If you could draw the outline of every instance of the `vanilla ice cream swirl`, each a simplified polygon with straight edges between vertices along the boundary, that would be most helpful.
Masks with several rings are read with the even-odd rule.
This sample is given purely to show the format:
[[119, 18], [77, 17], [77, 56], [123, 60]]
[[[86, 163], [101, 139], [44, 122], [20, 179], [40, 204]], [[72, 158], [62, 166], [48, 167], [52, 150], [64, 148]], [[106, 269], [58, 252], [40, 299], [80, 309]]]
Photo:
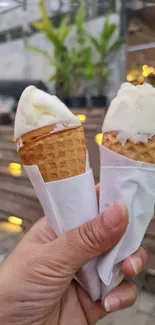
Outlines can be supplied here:
[[65, 124], [68, 126], [77, 126], [81, 125], [80, 120], [67, 108], [65, 104], [60, 101], [56, 96], [53, 96], [45, 92], [40, 90], [33, 86], [30, 86], [25, 89], [20, 98], [15, 119], [15, 140], [19, 139], [22, 135], [26, 133], [48, 125], [56, 124], [57, 125]]
[[151, 85], [146, 83], [142, 85], [135, 86], [129, 83], [124, 83], [121, 87], [116, 96], [112, 101], [109, 108], [108, 112], [105, 118], [102, 130], [103, 133], [115, 131], [119, 133], [119, 138], [124, 142], [129, 139], [137, 141], [146, 141], [150, 138], [155, 135], [155, 89]]

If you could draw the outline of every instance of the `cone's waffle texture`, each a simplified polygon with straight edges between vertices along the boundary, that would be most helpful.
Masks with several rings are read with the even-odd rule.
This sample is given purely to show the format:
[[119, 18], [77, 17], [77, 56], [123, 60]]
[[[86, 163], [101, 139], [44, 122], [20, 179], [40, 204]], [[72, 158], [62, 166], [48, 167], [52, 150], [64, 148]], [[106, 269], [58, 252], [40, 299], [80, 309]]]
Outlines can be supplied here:
[[149, 139], [147, 143], [140, 142], [134, 143], [133, 141], [129, 140], [123, 145], [122, 144], [118, 139], [117, 137], [118, 133], [116, 132], [109, 132], [104, 134], [103, 133], [103, 137], [102, 144], [109, 149], [119, 154], [127, 157], [134, 160], [139, 161], [143, 161], [143, 162], [155, 164], [155, 138]]
[[55, 125], [45, 127], [41, 128], [23, 135], [21, 139], [17, 141], [21, 142], [22, 140], [22, 145], [19, 149], [18, 153], [20, 157], [23, 164], [28, 165], [37, 165], [40, 171], [45, 182], [55, 181], [79, 175], [85, 172], [86, 162], [86, 147], [83, 127], [81, 126], [73, 128], [69, 128], [59, 132], [50, 133], [55, 127]]

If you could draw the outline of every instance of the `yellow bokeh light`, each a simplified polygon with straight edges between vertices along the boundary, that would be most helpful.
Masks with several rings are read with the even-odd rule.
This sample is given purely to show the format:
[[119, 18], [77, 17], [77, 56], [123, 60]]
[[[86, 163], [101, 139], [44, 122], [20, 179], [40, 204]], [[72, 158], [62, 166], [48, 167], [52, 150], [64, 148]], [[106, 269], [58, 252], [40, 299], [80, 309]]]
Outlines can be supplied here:
[[149, 70], [149, 73], [153, 73], [154, 72], [154, 68], [152, 67], [151, 67], [147, 70]]
[[8, 219], [9, 222], [15, 225], [21, 226], [23, 222], [23, 220], [22, 219], [15, 216], [9, 216]]
[[142, 68], [142, 73], [143, 77], [147, 77], [151, 74], [155, 74], [155, 68], [151, 67], [150, 67], [147, 65], [143, 65]]
[[138, 78], [138, 82], [139, 84], [143, 84], [144, 82], [144, 77], [143, 76], [139, 76]]
[[100, 144], [102, 144], [103, 134], [101, 133], [97, 133], [99, 134], [96, 134], [95, 138], [95, 142], [99, 145]]
[[84, 114], [78, 114], [77, 116], [82, 123], [84, 123], [86, 120], [86, 115]]
[[10, 174], [15, 177], [20, 177], [22, 175], [22, 171], [20, 170], [9, 170]]
[[146, 77], [150, 74], [149, 73], [148, 71], [143, 71], [143, 73], [142, 73], [144, 77]]
[[142, 69], [145, 70], [149, 69], [148, 68], [148, 65], [143, 65]]
[[21, 226], [9, 223], [10, 222], [0, 222], [0, 229], [7, 232], [20, 233], [24, 232], [23, 231], [23, 228]]
[[133, 75], [129, 73], [129, 75], [128, 73], [126, 78], [128, 82], [130, 82], [134, 81], [135, 77], [134, 75], [133, 77]]
[[21, 164], [13, 162], [11, 162], [8, 167], [8, 169], [11, 175], [17, 177], [21, 176], [22, 172], [22, 168]]
[[9, 165], [9, 169], [20, 170], [21, 170], [22, 167], [21, 164], [13, 162], [12, 161]]
[[136, 84], [134, 83], [139, 84], [140, 82], [140, 84], [144, 82], [144, 77], [142, 76], [142, 72], [139, 68], [139, 70], [137, 69], [134, 69], [130, 70], [127, 72], [126, 79], [128, 82], [132, 83]]

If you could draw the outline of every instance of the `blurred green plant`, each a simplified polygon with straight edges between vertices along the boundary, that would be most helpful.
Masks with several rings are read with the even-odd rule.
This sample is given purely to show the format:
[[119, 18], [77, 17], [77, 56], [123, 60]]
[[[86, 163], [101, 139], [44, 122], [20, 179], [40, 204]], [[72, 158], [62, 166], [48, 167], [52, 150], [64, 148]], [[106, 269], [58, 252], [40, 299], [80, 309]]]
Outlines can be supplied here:
[[105, 21], [102, 29], [100, 33], [97, 38], [90, 35], [89, 36], [90, 41], [93, 46], [95, 49], [98, 55], [98, 59], [95, 65], [95, 73], [100, 94], [102, 94], [104, 90], [104, 88], [107, 84], [109, 79], [110, 70], [111, 71], [109, 62], [112, 56], [115, 52], [119, 50], [124, 41], [120, 36], [116, 37], [117, 31], [118, 28], [116, 24], [110, 22], [110, 18], [108, 13], [108, 15], [106, 15]]
[[55, 73], [49, 76], [49, 81], [56, 81], [56, 88], [57, 94], [61, 97], [65, 95], [70, 87], [70, 54], [68, 48], [65, 43], [65, 42], [69, 35], [73, 26], [69, 24], [69, 18], [66, 16], [62, 18], [59, 27], [55, 28], [51, 20], [48, 16], [45, 6], [45, 0], [39, 0], [39, 7], [41, 15], [42, 21], [33, 23], [33, 27], [34, 27], [41, 32], [43, 32], [46, 37], [53, 46], [53, 50], [49, 51], [46, 51], [37, 47], [32, 46], [28, 46], [29, 49], [43, 55], [49, 59], [51, 66], [55, 68]]
[[[48, 58], [51, 66], [55, 68], [55, 73], [49, 77], [49, 81], [56, 81], [56, 91], [59, 97], [63, 97], [65, 95], [77, 93], [81, 93], [83, 91], [81, 85], [83, 80], [89, 80], [94, 78], [94, 72], [95, 74], [94, 65], [92, 59], [92, 49], [89, 40], [88, 33], [85, 27], [86, 12], [84, 2], [83, 0], [79, 1], [80, 5], [75, 16], [74, 21], [75, 26], [73, 25], [69, 24], [69, 17], [67, 16], [63, 17], [58, 28], [55, 28], [51, 20], [48, 16], [45, 6], [45, 0], [39, 0], [39, 7], [41, 15], [42, 21], [33, 23], [33, 27], [42, 32], [53, 46], [53, 51], [50, 52], [40, 48], [33, 46], [28, 46], [29, 49], [36, 52], [41, 54]], [[70, 46], [66, 46], [66, 41], [70, 34], [73, 27], [74, 26], [75, 30], [75, 34], [74, 43]]]
[[72, 76], [72, 85], [74, 85], [72, 91], [73, 95], [78, 89], [78, 92], [83, 92], [82, 85], [83, 81], [88, 81], [93, 79], [95, 75], [95, 71], [94, 66], [92, 54], [92, 47], [90, 43], [89, 36], [88, 32], [85, 26], [86, 19], [87, 13], [86, 15], [85, 1], [81, 0], [79, 8], [75, 16], [75, 20], [74, 24], [75, 28], [75, 44], [74, 48], [71, 49], [71, 54]]
[[[90, 95], [90, 89], [94, 79], [97, 80], [97, 84], [100, 94], [102, 94], [104, 88], [108, 82], [110, 72], [109, 59], [120, 47], [123, 41], [119, 36], [116, 39], [117, 25], [110, 22], [109, 14], [107, 15], [101, 32], [96, 38], [90, 35], [85, 26], [87, 15], [85, 4], [85, 0], [79, 0], [80, 4], [75, 14], [73, 24], [69, 23], [69, 16], [62, 17], [59, 26], [55, 29], [53, 22], [48, 16], [45, 6], [45, 0], [39, 0], [39, 7], [42, 21], [33, 23], [33, 27], [42, 32], [52, 45], [51, 52], [34, 46], [29, 46], [28, 48], [47, 57], [51, 66], [51, 71], [54, 67], [55, 72], [50, 75], [49, 81], [55, 81], [56, 85], [56, 93], [61, 98], [66, 95], [80, 95], [89, 90], [89, 97]], [[98, 59], [94, 64], [93, 56], [94, 48], [97, 53]], [[67, 44], [67, 40], [70, 35], [72, 30], [73, 32], [72, 39], [69, 46]], [[91, 86], [86, 88], [85, 87], [87, 84]]]

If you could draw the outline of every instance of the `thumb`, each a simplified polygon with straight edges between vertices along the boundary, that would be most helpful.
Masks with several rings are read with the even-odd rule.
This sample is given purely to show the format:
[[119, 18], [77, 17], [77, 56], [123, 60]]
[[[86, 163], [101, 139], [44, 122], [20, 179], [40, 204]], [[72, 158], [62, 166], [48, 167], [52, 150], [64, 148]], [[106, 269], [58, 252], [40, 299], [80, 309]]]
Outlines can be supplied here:
[[109, 250], [114, 247], [119, 240], [120, 240], [126, 229], [128, 224], [128, 216], [126, 207], [120, 202], [115, 202], [103, 213], [99, 216], [85, 224], [77, 228], [70, 231], [54, 241], [50, 244], [49, 253], [51, 249], [55, 256], [53, 256], [58, 265], [60, 265], [65, 268], [68, 273], [73, 274], [84, 264], [96, 257], [106, 253]]

